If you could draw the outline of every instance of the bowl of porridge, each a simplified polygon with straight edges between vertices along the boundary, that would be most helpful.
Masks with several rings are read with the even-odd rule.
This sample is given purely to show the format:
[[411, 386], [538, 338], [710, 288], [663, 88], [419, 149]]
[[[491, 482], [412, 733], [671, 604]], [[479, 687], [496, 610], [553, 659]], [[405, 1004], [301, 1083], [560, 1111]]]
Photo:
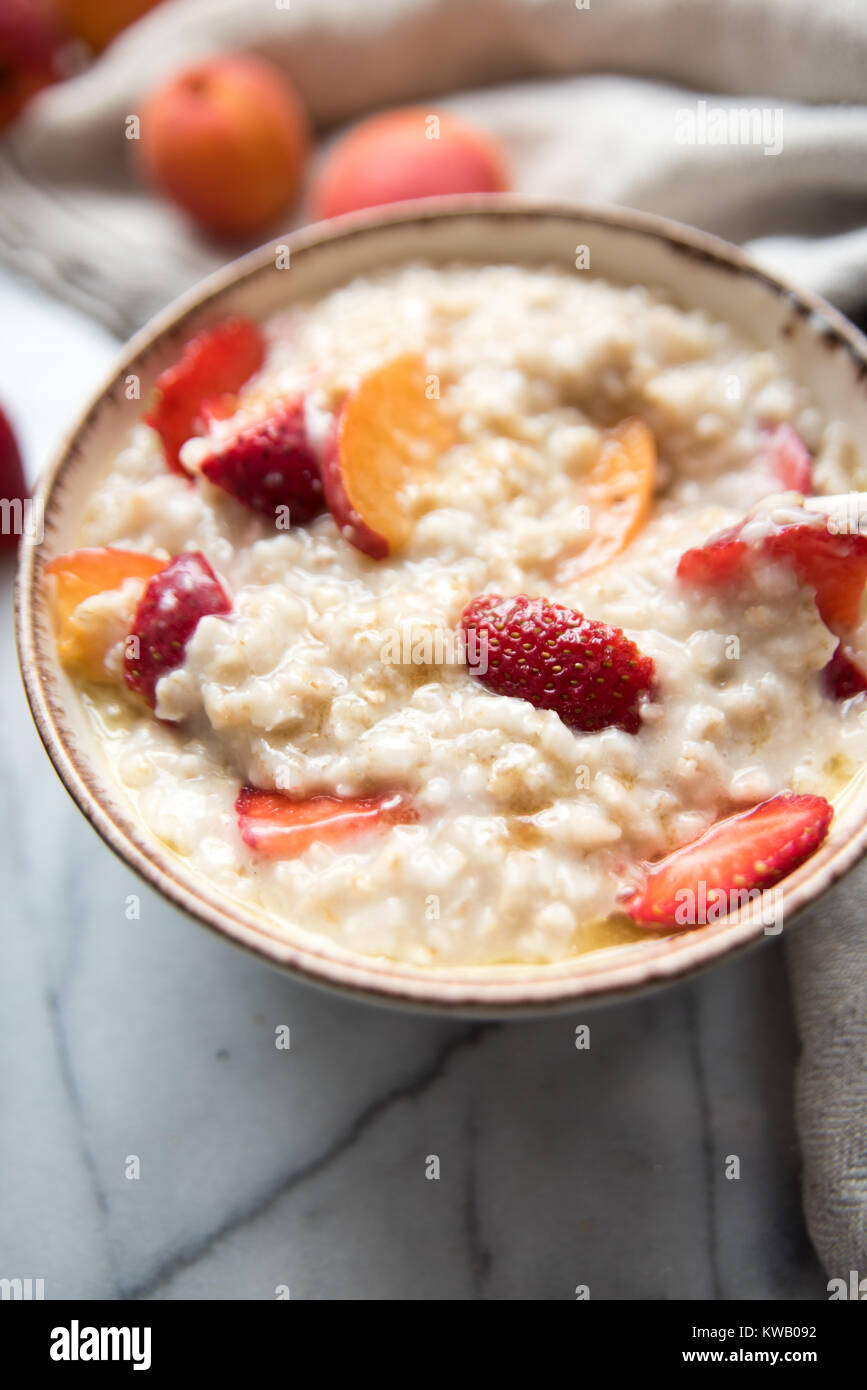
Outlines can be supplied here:
[[22, 543], [18, 591], [18, 648], [29, 701], [46, 749], [70, 794], [113, 850], [188, 914], [283, 969], [382, 1002], [496, 1015], [622, 996], [684, 976], [782, 930], [861, 855], [867, 838], [867, 626], [862, 619], [867, 557], [859, 494], [867, 485], [867, 343], [833, 308], [774, 279], [725, 242], [643, 214], [497, 199], [455, 199], [312, 227], [231, 264], [155, 319], [132, 342], [39, 485], [45, 538]]

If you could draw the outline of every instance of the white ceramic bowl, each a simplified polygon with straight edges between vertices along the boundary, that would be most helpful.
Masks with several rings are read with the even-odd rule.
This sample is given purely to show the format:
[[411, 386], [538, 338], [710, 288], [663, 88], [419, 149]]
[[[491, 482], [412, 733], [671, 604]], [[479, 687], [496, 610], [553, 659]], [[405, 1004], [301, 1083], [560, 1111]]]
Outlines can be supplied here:
[[[45, 505], [45, 540], [22, 542], [17, 595], [18, 652], [33, 716], [51, 760], [70, 794], [101, 836], [130, 866], [192, 916], [275, 965], [312, 981], [393, 1005], [498, 1015], [545, 1010], [627, 995], [679, 978], [727, 957], [763, 937], [762, 921], [746, 913], [689, 932], [606, 949], [554, 965], [437, 970], [353, 955], [328, 941], [297, 931], [216, 892], [140, 822], [109, 772], [76, 690], [57, 661], [43, 578], [44, 565], [54, 556], [76, 546], [80, 508], [142, 407], [125, 397], [124, 380], [137, 373], [144, 401], [159, 374], [195, 330], [234, 311], [260, 318], [295, 300], [321, 294], [352, 277], [410, 260], [554, 263], [574, 269], [577, 247], [589, 247], [590, 273], [617, 281], [661, 287], [679, 305], [704, 309], [780, 355], [794, 377], [808, 383], [825, 417], [843, 420], [857, 437], [867, 438], [867, 340], [830, 306], [773, 278], [727, 243], [667, 221], [626, 210], [528, 204], [508, 197], [437, 200], [317, 226], [284, 238], [291, 251], [289, 269], [275, 267], [275, 242], [229, 265], [156, 317], [126, 348], [117, 366], [42, 477], [38, 495]], [[830, 835], [818, 852], [783, 883], [785, 923], [853, 864], [867, 844], [867, 788], [859, 776], [838, 801]]]

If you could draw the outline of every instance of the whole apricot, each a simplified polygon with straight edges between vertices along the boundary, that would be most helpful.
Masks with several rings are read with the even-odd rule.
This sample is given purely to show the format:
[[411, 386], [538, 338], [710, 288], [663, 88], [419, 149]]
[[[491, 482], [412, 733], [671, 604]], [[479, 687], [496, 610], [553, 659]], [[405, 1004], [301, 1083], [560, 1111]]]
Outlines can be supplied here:
[[186, 69], [148, 97], [141, 114], [140, 154], [144, 170], [151, 182], [205, 228], [220, 236], [243, 239], [268, 228], [289, 207], [299, 188], [309, 151], [309, 130], [305, 111], [291, 84], [274, 65], [252, 56], [227, 56], [206, 61]]
[[315, 217], [326, 218], [362, 208], [429, 196], [477, 192], [498, 192], [508, 189], [507, 163], [496, 140], [456, 117], [430, 113], [421, 108], [403, 108], [369, 118], [352, 129], [334, 146], [318, 173], [310, 196]]
[[69, 30], [96, 50], [102, 50], [122, 30], [158, 4], [160, 0], [89, 0], [54, 0], [55, 7], [60, 11]]

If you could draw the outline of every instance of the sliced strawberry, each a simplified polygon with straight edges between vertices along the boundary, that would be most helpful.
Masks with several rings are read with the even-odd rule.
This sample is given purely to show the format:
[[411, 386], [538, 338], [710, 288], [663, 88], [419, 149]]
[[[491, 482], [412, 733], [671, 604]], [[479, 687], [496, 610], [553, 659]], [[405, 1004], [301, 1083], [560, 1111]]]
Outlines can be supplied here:
[[315, 842], [335, 843], [384, 826], [415, 821], [418, 816], [403, 793], [389, 793], [367, 798], [340, 797], [326, 794], [299, 799], [276, 791], [266, 791], [245, 785], [236, 801], [239, 828], [244, 843], [267, 857], [288, 858], [301, 854]]
[[702, 547], [688, 550], [680, 557], [677, 576], [689, 584], [707, 588], [725, 588], [749, 577], [751, 559], [756, 555], [789, 564], [802, 585], [813, 587], [820, 615], [831, 630], [837, 632], [853, 625], [858, 619], [861, 599], [867, 578], [867, 537], [857, 533], [836, 535], [829, 529], [825, 518], [817, 516], [814, 520], [778, 526], [752, 545], [740, 538], [740, 527], [720, 534]]
[[303, 399], [295, 399], [282, 404], [266, 417], [243, 430], [200, 465], [200, 471], [207, 479], [252, 509], [274, 519], [277, 508], [288, 507], [291, 523], [304, 524], [324, 509], [324, 494], [318, 459], [307, 434]]
[[486, 686], [497, 693], [524, 699], [536, 707], [555, 710], [566, 725], [584, 732], [595, 732], [614, 725], [635, 734], [640, 724], [639, 699], [653, 684], [654, 665], [621, 630], [589, 619], [577, 611], [541, 598], [483, 596], [471, 600], [462, 617], [471, 669]]
[[762, 451], [771, 466], [772, 471], [783, 490], [798, 492], [805, 495], [811, 491], [812, 473], [812, 458], [799, 434], [787, 422], [765, 427], [762, 433]]
[[842, 643], [839, 643], [831, 659], [823, 669], [821, 675], [826, 692], [834, 699], [842, 701], [850, 698], [867, 690], [867, 676], [849, 655]]
[[226, 393], [235, 393], [261, 367], [265, 357], [265, 343], [258, 326], [250, 320], [242, 317], [233, 317], [201, 332], [188, 341], [178, 362], [163, 372], [157, 380], [155, 402], [143, 419], [160, 434], [167, 462], [174, 471], [183, 472], [179, 457], [181, 447], [187, 439], [203, 431], [202, 411], [207, 402], [211, 416], [221, 409], [215, 402]]
[[833, 632], [853, 626], [858, 620], [861, 599], [867, 579], [867, 536], [856, 534], [835, 535], [824, 525], [796, 525], [782, 528], [765, 539], [763, 549], [765, 554], [787, 562], [792, 566], [800, 582], [815, 589], [816, 603], [823, 620]]
[[177, 556], [157, 575], [148, 582], [135, 614], [129, 637], [138, 639], [136, 644], [127, 639], [124, 676], [127, 685], [154, 707], [156, 685], [160, 678], [183, 662], [186, 646], [203, 616], [229, 614], [231, 603], [204, 556], [196, 551]]
[[746, 565], [750, 552], [748, 544], [740, 538], [740, 526], [718, 533], [703, 546], [690, 549], [681, 554], [677, 569], [678, 577], [689, 584], [708, 589], [724, 588], [736, 583], [744, 577]]
[[199, 416], [206, 434], [213, 423], [220, 423], [232, 417], [238, 409], [238, 398], [236, 393], [226, 392], [214, 398], [203, 401], [199, 412]]
[[695, 840], [678, 849], [656, 864], [646, 864], [643, 882], [624, 904], [624, 909], [640, 926], [681, 928], [698, 925], [688, 912], [689, 903], [723, 904], [714, 916], [723, 916], [746, 902], [735, 894], [770, 888], [810, 857], [824, 840], [833, 815], [833, 808], [823, 797], [782, 793], [747, 811], [717, 822]]

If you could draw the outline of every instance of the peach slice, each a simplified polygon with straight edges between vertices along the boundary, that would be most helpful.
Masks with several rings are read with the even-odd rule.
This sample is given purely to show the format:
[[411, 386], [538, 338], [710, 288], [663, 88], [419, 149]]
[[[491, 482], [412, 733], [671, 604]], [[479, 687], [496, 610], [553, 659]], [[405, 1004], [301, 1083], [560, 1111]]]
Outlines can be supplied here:
[[587, 481], [591, 517], [592, 537], [585, 550], [561, 563], [557, 577], [559, 582], [567, 582], [605, 566], [629, 544], [646, 520], [652, 501], [655, 479], [656, 451], [654, 438], [648, 426], [638, 418], [630, 417], [605, 433], [597, 459]]
[[87, 621], [77, 611], [84, 601], [100, 593], [119, 589], [127, 579], [147, 580], [165, 568], [166, 562], [144, 553], [112, 548], [89, 548], [66, 553], [57, 557], [45, 566], [45, 573], [54, 577], [53, 604], [57, 636], [57, 650], [61, 662], [86, 679], [106, 681], [105, 658], [115, 635], [111, 626]]
[[414, 521], [413, 507], [406, 495], [409, 484], [430, 474], [437, 459], [454, 442], [454, 429], [440, 410], [437, 400], [428, 397], [425, 361], [420, 355], [408, 354], [392, 360], [368, 374], [344, 404], [322, 464], [323, 487], [327, 503], [341, 532], [355, 547], [376, 560], [384, 558], [405, 545], [412, 532]]

